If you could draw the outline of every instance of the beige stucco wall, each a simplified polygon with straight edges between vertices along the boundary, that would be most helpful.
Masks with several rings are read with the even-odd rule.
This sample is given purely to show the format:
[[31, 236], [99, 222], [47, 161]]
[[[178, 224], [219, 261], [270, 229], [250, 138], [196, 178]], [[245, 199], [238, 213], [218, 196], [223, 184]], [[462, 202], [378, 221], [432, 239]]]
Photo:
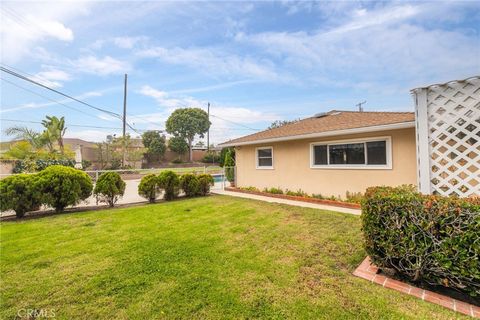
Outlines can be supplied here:
[[[295, 191], [301, 189], [310, 194], [321, 194], [327, 196], [339, 196], [344, 198], [346, 191], [353, 192], [364, 192], [367, 187], [378, 185], [388, 185], [392, 186], [404, 184], [417, 184], [416, 165], [415, 128], [398, 130], [361, 134], [338, 136], [319, 139], [300, 140], [236, 147], [237, 186], [241, 187], [254, 186], [260, 189], [267, 187], [278, 187]], [[374, 137], [381, 137], [390, 135], [392, 146], [392, 169], [328, 169], [310, 168], [310, 143], [315, 142]], [[272, 146], [274, 157], [274, 170], [256, 169], [255, 147]]]

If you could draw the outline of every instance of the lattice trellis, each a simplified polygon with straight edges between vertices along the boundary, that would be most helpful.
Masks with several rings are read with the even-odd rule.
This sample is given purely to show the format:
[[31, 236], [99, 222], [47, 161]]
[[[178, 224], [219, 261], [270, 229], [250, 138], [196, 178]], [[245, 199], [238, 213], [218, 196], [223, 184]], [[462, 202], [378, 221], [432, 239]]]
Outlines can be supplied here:
[[480, 195], [480, 76], [469, 79], [413, 90], [415, 96], [416, 106], [417, 138], [419, 181], [419, 190], [425, 193], [434, 193], [444, 195], [454, 195], [461, 196]]

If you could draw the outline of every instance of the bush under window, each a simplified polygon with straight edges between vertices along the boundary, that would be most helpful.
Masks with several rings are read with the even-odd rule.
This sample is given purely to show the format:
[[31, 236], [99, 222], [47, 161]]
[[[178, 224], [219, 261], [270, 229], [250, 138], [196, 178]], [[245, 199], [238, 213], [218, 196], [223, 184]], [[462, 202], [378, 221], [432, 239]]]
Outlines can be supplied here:
[[367, 189], [362, 205], [362, 227], [365, 239], [365, 247], [373, 262], [380, 268], [394, 273], [399, 277], [412, 282], [421, 282], [431, 285], [442, 285], [475, 296], [480, 296], [480, 199], [461, 199], [437, 196], [422, 195], [415, 191], [413, 187], [404, 186], [395, 188], [389, 187], [377, 187]]

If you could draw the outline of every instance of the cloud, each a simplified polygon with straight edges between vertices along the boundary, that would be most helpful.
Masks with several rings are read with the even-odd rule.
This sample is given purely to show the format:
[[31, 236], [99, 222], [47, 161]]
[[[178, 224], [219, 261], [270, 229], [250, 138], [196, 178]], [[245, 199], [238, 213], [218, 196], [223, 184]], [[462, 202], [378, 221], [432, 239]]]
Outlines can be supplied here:
[[102, 59], [92, 55], [80, 57], [76, 60], [72, 61], [72, 65], [73, 65], [80, 71], [88, 73], [91, 73], [103, 76], [113, 74], [121, 74], [127, 72], [131, 69], [131, 65], [127, 62], [116, 59], [109, 56], [104, 56]]
[[51, 68], [47, 66], [42, 68], [46, 69], [34, 75], [35, 78], [40, 82], [46, 85], [54, 88], [58, 88], [63, 86], [62, 82], [69, 81], [72, 79], [71, 75], [68, 73], [62, 70], [54, 68]]
[[171, 48], [167, 48], [159, 46], [137, 51], [135, 55], [145, 58], [156, 58], [162, 61], [170, 64], [181, 65], [196, 69], [211, 75], [220, 75], [228, 78], [241, 77], [272, 81], [280, 80], [280, 76], [275, 72], [273, 63], [267, 59], [257, 59], [246, 56], [241, 56], [224, 52], [217, 48], [202, 48], [198, 47], [186, 48], [177, 47]]
[[86, 2], [43, 3], [37, 2], [2, 2], [0, 30], [2, 51], [2, 60], [7, 63], [13, 63], [21, 59], [26, 56], [32, 55], [30, 50], [39, 43], [48, 40], [55, 40], [65, 42], [72, 42], [74, 38], [74, 30], [68, 26], [68, 22], [78, 16], [85, 14], [90, 4]]
[[[249, 133], [253, 133], [261, 127], [264, 122], [271, 122], [281, 118], [277, 114], [264, 112], [247, 108], [224, 105], [213, 103], [211, 105], [211, 117], [210, 119], [212, 123], [210, 136], [213, 143], [219, 143], [235, 137]], [[177, 96], [168, 92], [156, 89], [150, 86], [143, 86], [138, 93], [155, 99], [161, 111], [158, 112], [135, 115], [132, 121], [136, 124], [146, 124], [149, 129], [164, 129], [165, 122], [170, 114], [177, 108], [186, 107], [198, 107], [206, 110], [207, 101], [199, 100], [193, 97], [186, 96]]]
[[145, 41], [149, 38], [145, 36], [138, 36], [136, 37], [116, 37], [113, 39], [113, 43], [118, 47], [124, 49], [132, 49], [137, 43]]
[[473, 56], [480, 56], [479, 37], [460, 30], [429, 29], [413, 23], [412, 19], [423, 17], [427, 8], [408, 4], [385, 7], [370, 10], [364, 9], [350, 11], [351, 20], [347, 22], [328, 29], [321, 29], [311, 32], [268, 32], [248, 34], [238, 33], [234, 39], [241, 44], [252, 46], [275, 61], [280, 69], [287, 69], [307, 82], [312, 82], [323, 86], [338, 87], [347, 87], [379, 93], [387, 87], [390, 92], [394, 86], [403, 92], [410, 86], [420, 83], [427, 83], [435, 79], [439, 81], [469, 76], [480, 71], [480, 61]]

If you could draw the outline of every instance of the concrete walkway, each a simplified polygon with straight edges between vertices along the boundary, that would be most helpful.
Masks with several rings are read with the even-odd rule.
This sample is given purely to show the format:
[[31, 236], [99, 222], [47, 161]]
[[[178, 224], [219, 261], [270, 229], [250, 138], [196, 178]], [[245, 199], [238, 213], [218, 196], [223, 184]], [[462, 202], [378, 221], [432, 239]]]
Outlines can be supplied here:
[[212, 190], [212, 193], [237, 197], [252, 199], [274, 203], [278, 203], [310, 208], [326, 210], [356, 215], [361, 215], [361, 209], [354, 209], [328, 205], [311, 203], [307, 202], [292, 200], [276, 198], [265, 196], [243, 193], [239, 192], [235, 192], [223, 190]]

